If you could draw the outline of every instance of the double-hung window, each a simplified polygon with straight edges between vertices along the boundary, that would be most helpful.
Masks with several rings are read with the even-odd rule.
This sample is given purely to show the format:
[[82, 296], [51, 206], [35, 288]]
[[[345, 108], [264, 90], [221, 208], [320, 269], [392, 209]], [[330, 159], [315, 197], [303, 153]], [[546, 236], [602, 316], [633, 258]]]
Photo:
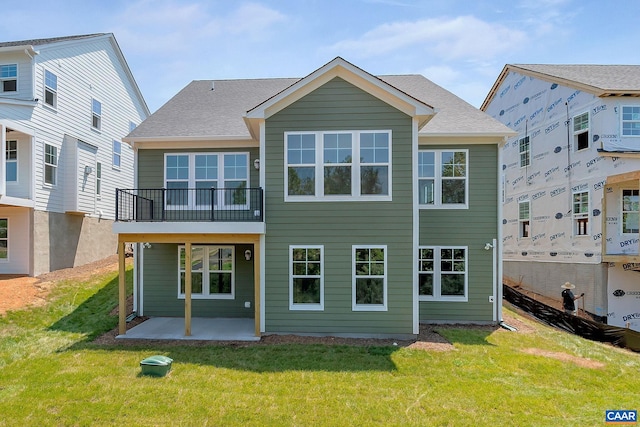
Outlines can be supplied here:
[[526, 238], [530, 237], [530, 202], [527, 200], [523, 201], [520, 201], [518, 205], [519, 210], [519, 214], [518, 218], [519, 222], [519, 237]]
[[577, 151], [585, 149], [589, 147], [589, 111], [581, 114], [574, 117], [573, 120], [574, 147], [574, 151]]
[[113, 140], [112, 143], [112, 164], [113, 168], [118, 169], [120, 169], [121, 165], [122, 143], [119, 141]]
[[640, 106], [622, 106], [622, 136], [640, 136]]
[[17, 68], [17, 64], [6, 64], [4, 65], [0, 65], [0, 81], [1, 85], [0, 88], [2, 92], [17, 92], [17, 75], [18, 73]]
[[95, 99], [92, 99], [92, 126], [94, 129], [101, 130], [102, 113], [101, 109], [102, 107], [101, 102]]
[[429, 247], [425, 246], [419, 248], [418, 270], [419, 282], [419, 300], [467, 301], [468, 297], [467, 274], [468, 270], [467, 253], [467, 247]]
[[324, 306], [324, 278], [323, 263], [324, 259], [323, 246], [295, 246], [291, 245], [289, 249], [290, 256], [289, 265], [290, 271], [289, 278], [289, 297], [291, 310], [323, 310]]
[[[248, 161], [250, 156], [246, 153], [187, 153], [183, 154], [165, 154], [165, 187], [167, 191], [166, 204], [168, 208], [175, 207], [187, 207], [197, 209], [204, 209], [214, 207], [230, 207], [247, 208], [248, 199], [247, 190], [249, 186], [249, 170]], [[218, 190], [223, 191], [223, 196], [218, 196]], [[212, 202], [212, 193], [214, 198]]]
[[637, 233], [639, 232], [640, 210], [640, 193], [638, 189], [622, 189], [622, 233], [628, 234]]
[[6, 140], [6, 182], [17, 182], [18, 178], [18, 151], [17, 140]]
[[285, 184], [286, 188], [285, 201], [345, 200], [390, 200], [391, 194], [391, 131], [319, 131], [317, 132], [295, 132], [285, 133]]
[[387, 311], [387, 248], [385, 245], [381, 246], [358, 246], [354, 245], [352, 248], [353, 266], [352, 289], [352, 310], [357, 311]]
[[[234, 246], [191, 246], [191, 276], [192, 298], [197, 299], [234, 299], [235, 295], [234, 274]], [[185, 283], [186, 251], [184, 246], [179, 246], [179, 285], [178, 298], [185, 298]]]
[[57, 147], [48, 144], [44, 144], [44, 180], [45, 184], [56, 185], [57, 179], [57, 174], [58, 158]]
[[50, 107], [57, 108], [57, 76], [53, 73], [45, 69], [44, 78], [44, 103]]
[[519, 149], [520, 167], [525, 167], [530, 165], [530, 139], [528, 135], [526, 137], [519, 139], [518, 143]]
[[102, 167], [101, 162], [97, 162], [96, 165], [96, 195], [99, 199], [101, 195], [102, 172]]
[[4, 262], [8, 261], [9, 257], [9, 251], [8, 242], [9, 238], [8, 233], [8, 222], [9, 222], [7, 218], [0, 218], [0, 261], [4, 261]]
[[418, 152], [418, 180], [419, 202], [420, 207], [451, 208], [468, 208], [468, 150], [427, 150]]
[[578, 236], [581, 235], [589, 235], [589, 192], [587, 191], [573, 192], [573, 207], [572, 211], [573, 215], [574, 231], [574, 235]]

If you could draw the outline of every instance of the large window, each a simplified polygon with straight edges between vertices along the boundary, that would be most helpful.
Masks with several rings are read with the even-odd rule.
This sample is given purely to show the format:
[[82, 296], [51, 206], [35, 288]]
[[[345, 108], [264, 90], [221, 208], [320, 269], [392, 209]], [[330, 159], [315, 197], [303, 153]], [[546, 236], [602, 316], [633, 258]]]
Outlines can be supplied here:
[[574, 151], [577, 151], [585, 149], [589, 147], [589, 113], [585, 111], [585, 113], [578, 115], [573, 118], [574, 149]]
[[4, 92], [13, 92], [17, 91], [17, 64], [7, 64], [5, 65], [0, 65], [0, 89]]
[[17, 182], [18, 176], [17, 170], [18, 166], [18, 148], [16, 140], [6, 140], [6, 182]]
[[622, 189], [622, 233], [639, 233], [640, 209], [640, 194], [638, 189]]
[[530, 140], [529, 136], [527, 136], [518, 140], [519, 149], [520, 167], [525, 167], [530, 165]]
[[[246, 191], [249, 183], [249, 170], [248, 161], [250, 156], [246, 153], [193, 153], [189, 154], [165, 154], [165, 187], [168, 191], [166, 201], [167, 207], [178, 206], [187, 206], [199, 209], [211, 208], [212, 204], [219, 207], [226, 206], [246, 207], [248, 200]], [[219, 197], [215, 192], [213, 203], [211, 199], [212, 188], [225, 189], [224, 194]]]
[[48, 144], [44, 144], [44, 180], [45, 184], [56, 185], [57, 179], [57, 174], [58, 158], [57, 147]]
[[100, 130], [101, 128], [102, 115], [101, 106], [101, 102], [95, 99], [92, 99], [92, 127], [95, 129]]
[[121, 165], [122, 145], [123, 144], [119, 141], [113, 140], [112, 143], [112, 164], [113, 168], [118, 169], [120, 169]]
[[44, 100], [45, 104], [50, 106], [57, 109], [57, 90], [58, 92], [57, 83], [57, 76], [53, 73], [45, 69], [44, 90]]
[[574, 235], [589, 235], [589, 191], [573, 192], [573, 206], [572, 210], [573, 214], [574, 231]]
[[289, 263], [290, 269], [289, 293], [290, 305], [290, 309], [295, 310], [322, 310], [324, 307], [324, 301], [323, 246], [290, 246], [290, 259]]
[[305, 132], [285, 133], [286, 166], [285, 171], [286, 192], [285, 199], [289, 201], [300, 200], [346, 200], [363, 199], [367, 200], [384, 198], [388, 199], [391, 195], [391, 131], [328, 131], [326, 132]]
[[386, 246], [352, 246], [353, 266], [352, 291], [352, 309], [355, 311], [387, 311], [387, 273], [386, 254], [387, 250]]
[[[203, 298], [216, 299], [234, 299], [235, 294], [234, 277], [234, 246], [192, 246], [191, 255], [191, 269], [192, 297], [195, 299]], [[185, 259], [186, 251], [184, 246], [179, 246], [179, 287], [178, 298], [184, 298], [185, 292]]]
[[527, 201], [523, 201], [519, 202], [519, 218], [518, 216], [519, 224], [519, 237], [526, 238], [530, 237], [530, 203], [527, 199]]
[[423, 207], [456, 208], [466, 208], [468, 204], [468, 150], [453, 151], [443, 150], [430, 150], [428, 151], [420, 151], [418, 155], [418, 178], [419, 204]]
[[622, 106], [622, 136], [640, 136], [640, 106]]
[[467, 247], [425, 247], [419, 247], [418, 273], [419, 277], [419, 300], [467, 301], [468, 297], [467, 290]]
[[8, 218], [0, 218], [0, 261], [5, 261], [5, 262], [9, 259], [8, 236]]

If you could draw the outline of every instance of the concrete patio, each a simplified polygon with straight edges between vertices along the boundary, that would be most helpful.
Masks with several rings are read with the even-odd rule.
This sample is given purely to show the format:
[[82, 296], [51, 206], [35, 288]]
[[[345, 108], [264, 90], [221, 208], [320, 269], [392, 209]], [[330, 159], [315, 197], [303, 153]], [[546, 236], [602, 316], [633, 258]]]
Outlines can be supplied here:
[[255, 323], [253, 318], [191, 318], [191, 336], [185, 336], [185, 319], [180, 317], [152, 317], [130, 329], [123, 335], [117, 335], [117, 339], [148, 339], [171, 340], [198, 340], [221, 341], [259, 341], [260, 337], [255, 337]]

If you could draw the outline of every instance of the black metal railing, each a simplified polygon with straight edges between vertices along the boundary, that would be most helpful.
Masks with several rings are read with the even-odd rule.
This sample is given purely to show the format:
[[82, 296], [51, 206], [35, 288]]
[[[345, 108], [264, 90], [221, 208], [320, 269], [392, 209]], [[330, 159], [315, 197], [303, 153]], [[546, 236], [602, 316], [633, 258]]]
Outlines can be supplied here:
[[263, 188], [184, 188], [168, 189], [116, 189], [116, 221], [141, 222], [151, 222], [174, 221], [182, 222], [201, 221], [244, 222], [263, 222]]

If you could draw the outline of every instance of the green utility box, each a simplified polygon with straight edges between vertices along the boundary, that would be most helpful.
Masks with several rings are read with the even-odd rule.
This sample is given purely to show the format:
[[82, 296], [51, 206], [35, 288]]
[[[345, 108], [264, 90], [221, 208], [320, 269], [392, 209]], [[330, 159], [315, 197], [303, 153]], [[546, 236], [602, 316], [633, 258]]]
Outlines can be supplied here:
[[166, 375], [171, 369], [173, 359], [165, 356], [159, 355], [155, 355], [142, 360], [140, 363], [142, 371], [142, 375], [146, 375], [158, 377], [162, 377]]

